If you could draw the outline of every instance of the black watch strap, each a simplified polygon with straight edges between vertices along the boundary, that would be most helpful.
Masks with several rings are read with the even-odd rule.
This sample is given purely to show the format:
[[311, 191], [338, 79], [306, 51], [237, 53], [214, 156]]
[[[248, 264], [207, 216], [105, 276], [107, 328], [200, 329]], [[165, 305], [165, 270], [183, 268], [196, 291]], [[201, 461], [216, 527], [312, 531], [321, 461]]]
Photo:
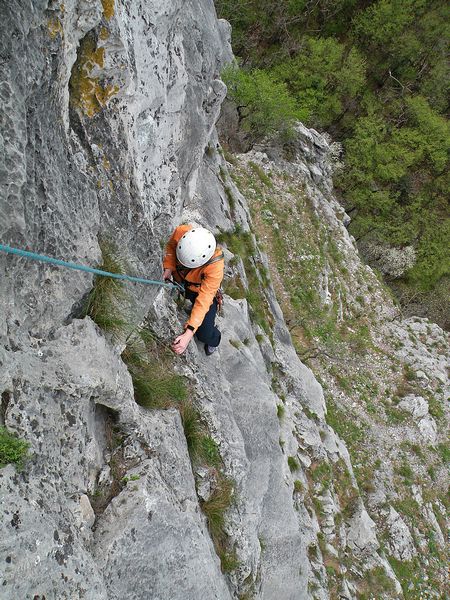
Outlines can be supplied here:
[[190, 331], [194, 332], [194, 327], [191, 325], [187, 325], [186, 328], [187, 329], [192, 330]]

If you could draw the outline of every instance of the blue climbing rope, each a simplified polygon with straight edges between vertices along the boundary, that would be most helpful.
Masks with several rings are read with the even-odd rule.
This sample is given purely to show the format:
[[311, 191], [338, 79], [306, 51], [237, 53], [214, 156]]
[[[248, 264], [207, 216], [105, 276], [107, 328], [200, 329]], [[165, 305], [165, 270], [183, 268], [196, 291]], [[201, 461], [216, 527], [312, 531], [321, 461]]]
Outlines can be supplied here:
[[149, 285], [153, 285], [175, 289], [185, 290], [182, 286], [176, 282], [172, 283], [152, 280], [123, 274], [109, 272], [79, 264], [74, 263], [61, 260], [20, 249], [11, 247], [6, 245], [0, 244], [0, 251], [34, 260], [48, 263], [67, 268], [86, 272], [101, 276], [110, 277], [117, 279]]

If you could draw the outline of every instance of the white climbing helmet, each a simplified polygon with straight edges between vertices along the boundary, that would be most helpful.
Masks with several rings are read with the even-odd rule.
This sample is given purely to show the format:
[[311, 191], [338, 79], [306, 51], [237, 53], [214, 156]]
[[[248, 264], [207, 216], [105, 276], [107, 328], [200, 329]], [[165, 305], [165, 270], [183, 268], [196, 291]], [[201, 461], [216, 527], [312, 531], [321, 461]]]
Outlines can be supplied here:
[[186, 267], [195, 268], [204, 265], [214, 254], [216, 247], [216, 241], [214, 235], [208, 230], [202, 227], [194, 227], [182, 236], [177, 245], [176, 252], [177, 258], [182, 265]]

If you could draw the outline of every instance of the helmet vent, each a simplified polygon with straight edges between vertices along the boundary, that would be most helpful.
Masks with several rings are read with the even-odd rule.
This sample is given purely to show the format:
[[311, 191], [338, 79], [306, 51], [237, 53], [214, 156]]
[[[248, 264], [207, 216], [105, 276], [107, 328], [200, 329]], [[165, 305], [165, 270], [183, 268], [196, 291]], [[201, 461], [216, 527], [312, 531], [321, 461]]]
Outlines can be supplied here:
[[195, 262], [195, 259], [191, 259], [191, 262]]
[[208, 245], [208, 248], [211, 248], [211, 245]]
[[206, 257], [205, 253], [202, 257], [203, 258], [205, 258]]

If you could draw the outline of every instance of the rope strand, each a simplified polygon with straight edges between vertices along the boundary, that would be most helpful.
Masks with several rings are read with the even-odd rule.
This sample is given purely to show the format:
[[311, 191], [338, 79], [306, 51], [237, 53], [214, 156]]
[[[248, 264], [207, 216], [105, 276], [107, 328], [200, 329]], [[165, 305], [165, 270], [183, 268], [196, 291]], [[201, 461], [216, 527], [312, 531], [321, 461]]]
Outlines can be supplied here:
[[118, 273], [114, 273], [90, 267], [83, 265], [65, 261], [47, 256], [12, 247], [6, 245], [0, 244], [0, 251], [10, 254], [42, 262], [44, 262], [71, 269], [90, 273], [101, 276], [124, 280], [132, 282], [169, 288], [174, 289], [183, 290], [182, 286], [176, 282], [171, 283], [147, 279]]

